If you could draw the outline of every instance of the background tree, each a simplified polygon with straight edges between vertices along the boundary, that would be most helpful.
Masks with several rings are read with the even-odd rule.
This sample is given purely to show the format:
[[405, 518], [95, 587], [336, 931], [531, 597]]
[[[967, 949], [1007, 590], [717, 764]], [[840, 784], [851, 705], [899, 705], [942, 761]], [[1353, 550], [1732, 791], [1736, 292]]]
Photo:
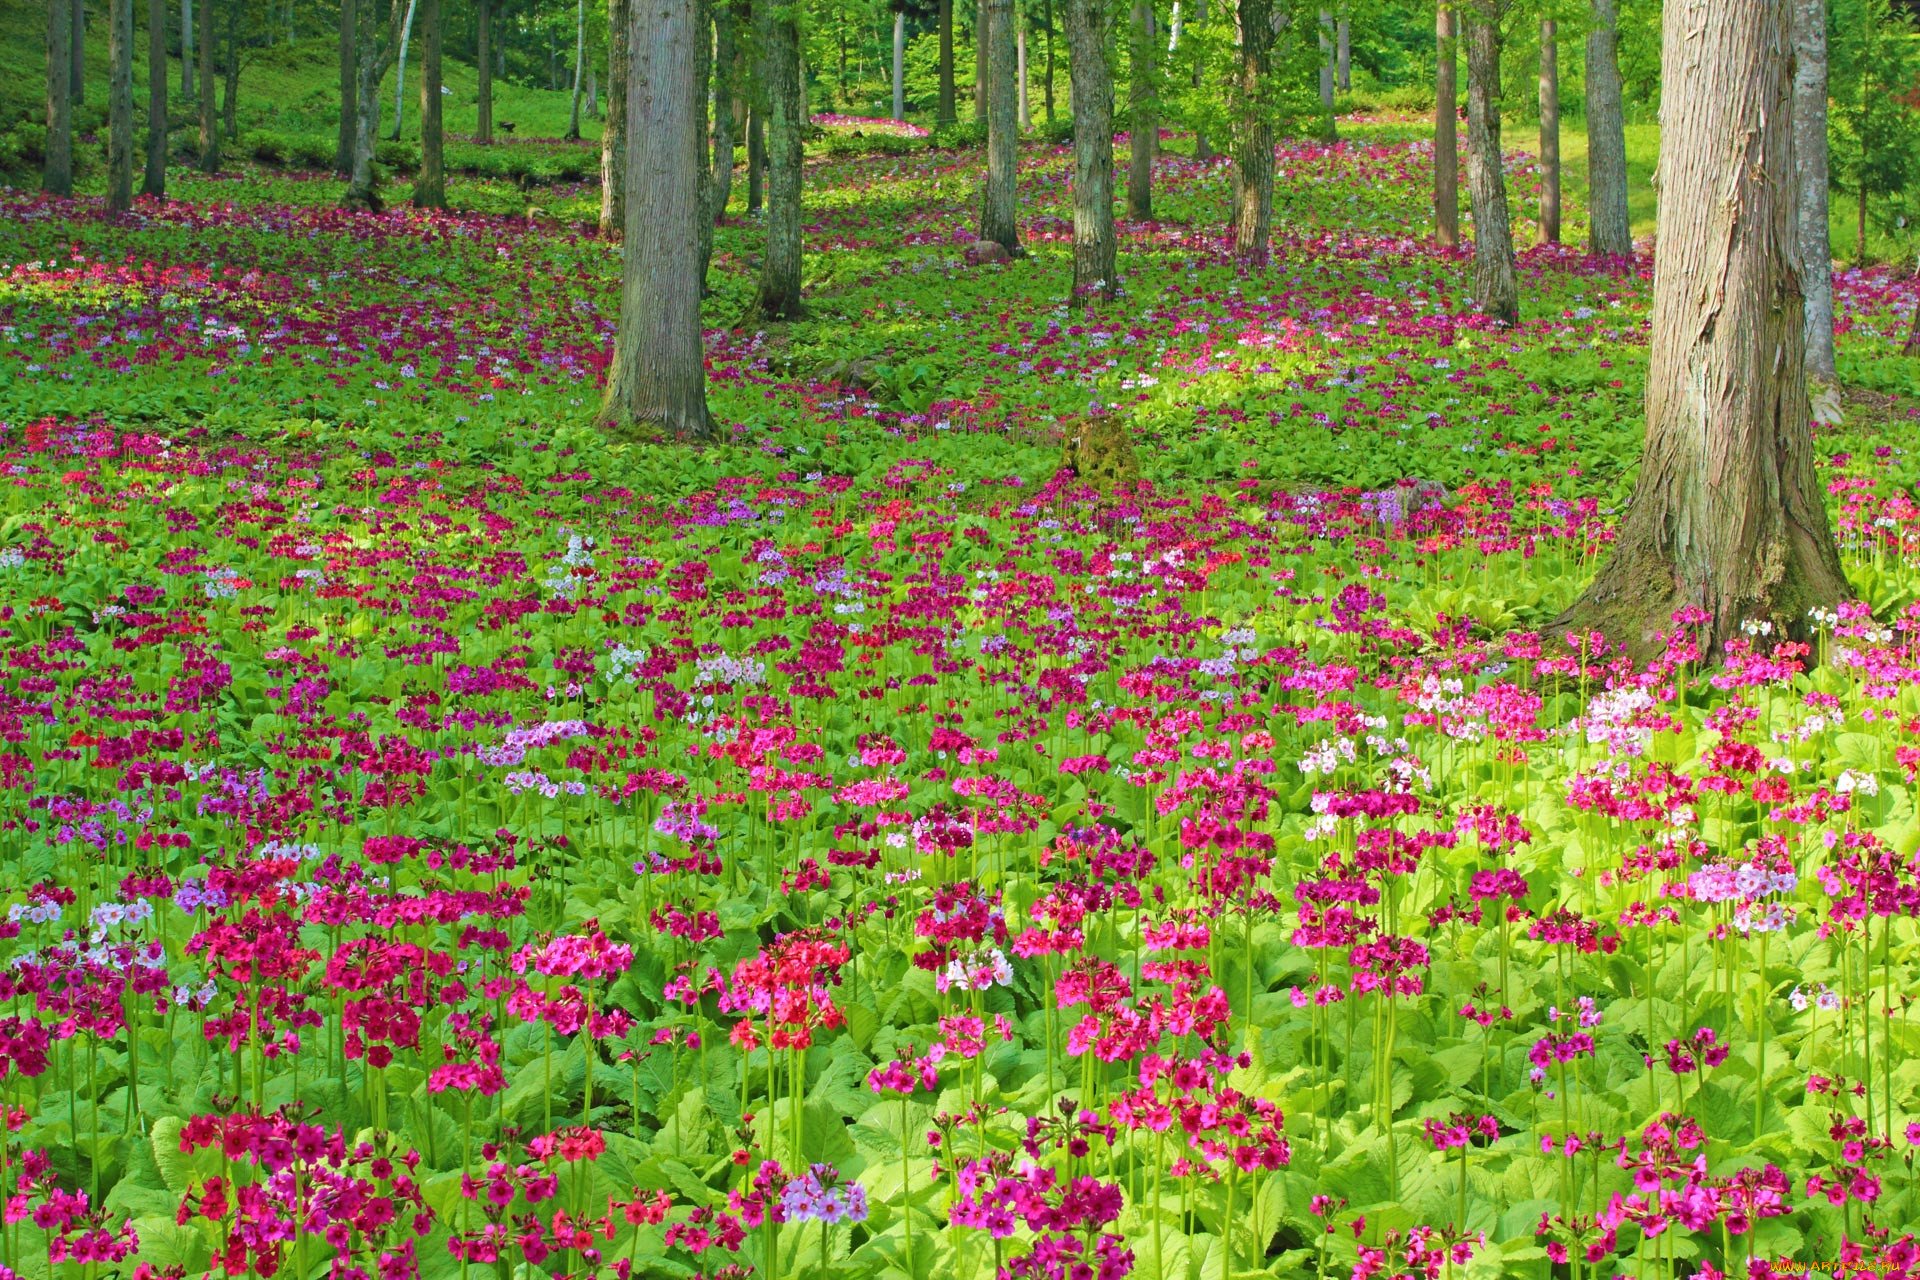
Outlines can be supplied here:
[[85, 100], [85, 45], [86, 17], [85, 0], [69, 0], [69, 15], [72, 33], [68, 48], [70, 63], [69, 86], [73, 105], [82, 105]]
[[[123, 212], [131, 207], [133, 192], [133, 120], [132, 63], [133, 27], [132, 0], [108, 0], [109, 28], [109, 119], [107, 208], [113, 212]], [[159, 63], [160, 79], [164, 81], [165, 63]]]
[[1558, 246], [1561, 236], [1561, 181], [1559, 76], [1556, 20], [1550, 12], [1539, 23], [1539, 159], [1541, 171], [1540, 236], [1542, 243]]
[[1590, 0], [1586, 46], [1585, 99], [1589, 178], [1589, 250], [1594, 256], [1621, 257], [1632, 253], [1632, 241], [1628, 202], [1623, 102], [1619, 55], [1617, 0]]
[[1457, 16], [1449, 0], [1441, 0], [1436, 9], [1436, 77], [1434, 200], [1437, 242], [1444, 247], [1456, 247], [1459, 242], [1459, 227], [1457, 113]]
[[214, 73], [214, 0], [201, 0], [198, 10], [198, 72], [199, 143], [198, 164], [201, 172], [214, 173], [220, 169], [220, 123], [216, 113]]
[[1577, 630], [1601, 629], [1614, 641], [1642, 651], [1682, 606], [1705, 611], [1715, 648], [1747, 621], [1772, 623], [1775, 635], [1805, 635], [1809, 609], [1830, 607], [1848, 595], [1814, 461], [1803, 356], [1804, 335], [1791, 114], [1792, 0], [1665, 0], [1660, 179], [1646, 433], [1635, 492], [1621, 520], [1611, 554], [1588, 591], [1559, 622]]
[[388, 136], [397, 141], [401, 136], [404, 117], [404, 93], [405, 75], [412, 31], [417, 8], [418, 0], [408, 0], [401, 30], [395, 69], [394, 110], [393, 132]]
[[767, 244], [752, 315], [761, 320], [796, 319], [801, 313], [802, 246], [801, 227], [803, 131], [797, 0], [762, 0], [760, 25], [769, 120], [767, 148]]
[[476, 39], [477, 109], [475, 142], [480, 145], [491, 145], [493, 140], [492, 127], [492, 90], [493, 68], [492, 29], [492, 0], [477, 0]]
[[[340, 108], [335, 170], [342, 175], [350, 175], [352, 167], [357, 94], [357, 81], [355, 61], [357, 18], [357, 0], [339, 0], [338, 48]], [[483, 8], [483, 32], [485, 0], [481, 0]]]
[[1500, 139], [1500, 71], [1501, 31], [1505, 0], [1462, 0], [1460, 12], [1466, 28], [1468, 75], [1468, 180], [1474, 223], [1473, 287], [1478, 310], [1500, 324], [1509, 326], [1518, 323], [1519, 311], [1515, 261]]
[[1017, 105], [1015, 99], [1015, 46], [1011, 0], [982, 0], [982, 13], [989, 43], [988, 78], [988, 129], [987, 162], [978, 239], [999, 244], [1011, 254], [1021, 253], [1017, 224], [1016, 187], [1018, 156]]
[[957, 122], [953, 29], [953, 0], [938, 0], [937, 14], [939, 49], [938, 77], [939, 81], [936, 124], [949, 125]]
[[[601, 196], [599, 227], [602, 233], [611, 235], [623, 230], [625, 209], [626, 103], [630, 70], [628, 45], [631, 26], [630, 0], [608, 0], [608, 82], [605, 120], [603, 126], [601, 152]], [[730, 118], [730, 109], [725, 102], [716, 99], [716, 119]], [[728, 13], [723, 2], [715, 11], [718, 16]], [[725, 68], [725, 58], [718, 65]]]
[[1127, 191], [1128, 218], [1139, 223], [1153, 220], [1152, 195], [1152, 172], [1156, 154], [1159, 123], [1156, 64], [1157, 40], [1153, 0], [1133, 0], [1130, 25], [1129, 74], [1129, 118], [1130, 148]]
[[714, 62], [713, 71], [713, 108], [710, 169], [711, 193], [707, 208], [715, 224], [723, 223], [730, 197], [734, 163], [734, 139], [737, 93], [737, 57], [738, 25], [735, 6], [726, 0], [721, 0], [712, 7]]
[[381, 206], [375, 183], [374, 154], [379, 108], [379, 87], [396, 60], [403, 29], [407, 0], [388, 0], [384, 22], [372, 0], [357, 12], [355, 39], [356, 90], [355, 101], [354, 142], [348, 187], [343, 197], [343, 206], [354, 210], [377, 211]]
[[1073, 190], [1073, 300], [1076, 305], [1095, 295], [1111, 299], [1118, 291], [1113, 196], [1113, 85], [1108, 53], [1112, 19], [1105, 0], [1065, 0], [1065, 23], [1071, 69], [1069, 114], [1073, 124], [1074, 173]]
[[1274, 37], [1272, 0], [1238, 0], [1239, 62], [1232, 96], [1235, 101], [1233, 210], [1234, 255], [1243, 261], [1265, 263], [1270, 251], [1273, 189], [1273, 135], [1267, 100], [1271, 51]]
[[440, 0], [420, 0], [424, 43], [421, 82], [421, 161], [413, 191], [413, 204], [419, 208], [446, 208], [443, 142], [442, 76], [443, 26]]
[[156, 198], [164, 198], [166, 190], [166, 168], [168, 153], [167, 29], [168, 0], [148, 0], [147, 17], [148, 32], [148, 111], [143, 194]]
[[566, 140], [576, 141], [581, 138], [580, 128], [584, 70], [586, 59], [586, 41], [585, 0], [576, 0], [575, 53], [572, 76], [570, 117]]
[[607, 431], [627, 437], [649, 429], [681, 440], [705, 440], [715, 433], [706, 403], [697, 254], [702, 143], [695, 125], [701, 87], [696, 76], [696, 42], [707, 39], [696, 23], [696, 0], [633, 0], [629, 31], [626, 218], [620, 322], [600, 418]]
[[194, 71], [195, 65], [195, 51], [194, 46], [196, 25], [194, 15], [193, 0], [181, 0], [181, 44], [182, 48], [181, 89], [182, 97], [191, 101], [196, 98]]
[[1827, 7], [1825, 0], [1793, 0], [1795, 65], [1793, 104], [1795, 162], [1798, 182], [1798, 230], [1803, 269], [1806, 365], [1810, 378], [1830, 385], [1836, 378], [1833, 324], [1832, 253], [1829, 211]]
[[68, 196], [72, 194], [71, 125], [72, 116], [70, 47], [72, 26], [68, 0], [48, 0], [46, 125], [47, 139], [44, 149], [42, 190], [55, 196]]

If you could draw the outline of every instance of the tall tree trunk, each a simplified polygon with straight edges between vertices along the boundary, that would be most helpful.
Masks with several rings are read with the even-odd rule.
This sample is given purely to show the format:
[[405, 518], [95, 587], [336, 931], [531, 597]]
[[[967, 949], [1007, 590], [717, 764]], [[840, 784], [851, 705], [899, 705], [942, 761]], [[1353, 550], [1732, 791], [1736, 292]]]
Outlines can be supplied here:
[[1632, 242], [1628, 205], [1622, 85], [1618, 62], [1617, 0], [1590, 0], [1586, 64], [1586, 122], [1589, 154], [1590, 252], [1596, 256], [1617, 257], [1632, 254]]
[[1234, 254], [1239, 260], [1263, 265], [1270, 253], [1274, 164], [1272, 128], [1265, 102], [1271, 50], [1274, 35], [1271, 0], [1238, 0], [1240, 52], [1234, 95], [1235, 101], [1233, 212]]
[[340, 23], [338, 37], [340, 112], [335, 167], [338, 173], [346, 175], [351, 173], [357, 105], [357, 82], [355, 62], [356, 36], [356, 0], [340, 0]]
[[736, 6], [723, 0], [713, 9], [714, 46], [712, 139], [711, 144], [711, 170], [712, 193], [708, 208], [716, 225], [723, 223], [730, 197], [734, 162], [734, 134], [736, 126]]
[[1464, 0], [1468, 54], [1468, 175], [1475, 234], [1473, 285], [1480, 312], [1504, 326], [1518, 324], [1519, 310], [1514, 252], [1500, 141], [1500, 27], [1496, 0]]
[[70, 91], [74, 105], [81, 105], [85, 99], [85, 0], [69, 0], [72, 34], [69, 49], [70, 65]]
[[576, 0], [576, 47], [572, 78], [570, 116], [566, 140], [574, 141], [582, 138], [580, 129], [585, 53], [585, 29], [584, 8], [585, 0]]
[[937, 14], [939, 47], [938, 66], [939, 84], [936, 125], [951, 125], [957, 121], [953, 28], [953, 0], [938, 0]]
[[220, 125], [215, 106], [213, 0], [201, 0], [199, 7], [198, 59], [199, 121], [199, 168], [206, 173], [216, 173], [220, 167]]
[[1012, 0], [983, 0], [989, 44], [988, 81], [988, 130], [987, 163], [979, 239], [1000, 244], [1012, 254], [1022, 253], [1017, 228], [1016, 193], [1018, 129], [1015, 83], [1015, 47]]
[[1025, 9], [1016, 3], [1013, 14], [1016, 54], [1017, 114], [1019, 131], [1024, 134], [1032, 129], [1030, 105], [1028, 66], [1028, 35]]
[[1827, 128], [1828, 73], [1826, 0], [1794, 0], [1795, 71], [1794, 86], [1794, 140], [1799, 192], [1799, 237], [1803, 267], [1806, 364], [1809, 375], [1819, 383], [1832, 384], [1836, 379], [1833, 324], [1832, 251], [1829, 218], [1829, 162]]
[[53, 196], [72, 195], [72, 116], [70, 47], [72, 27], [69, 0], [48, 0], [46, 130], [42, 190]]
[[904, 86], [906, 41], [905, 36], [905, 9], [896, 3], [893, 10], [892, 43], [892, 120], [904, 122], [905, 102]]
[[476, 144], [491, 145], [493, 141], [492, 98], [493, 63], [491, 23], [492, 13], [492, 0], [477, 0], [477, 38], [476, 71], [478, 80], [477, 97]]
[[756, 98], [748, 108], [746, 150], [748, 187], [747, 192], [747, 210], [749, 214], [760, 212], [764, 205], [764, 189], [767, 165], [766, 112], [759, 104], [757, 94], [763, 91], [763, 86], [755, 86]]
[[1158, 128], [1154, 13], [1152, 0], [1133, 0], [1130, 27], [1129, 129], [1130, 145], [1127, 190], [1127, 216], [1131, 221], [1146, 222], [1153, 220], [1152, 197], [1152, 172], [1155, 156]]
[[1341, 92], [1351, 92], [1351, 24], [1350, 17], [1343, 13], [1336, 19], [1336, 87]]
[[222, 69], [223, 88], [221, 109], [224, 137], [234, 137], [238, 135], [237, 104], [240, 73], [240, 46], [238, 24], [241, 5], [240, 0], [229, 0], [226, 8], [225, 53]]
[[396, 68], [395, 107], [392, 139], [397, 140], [401, 138], [404, 115], [404, 81], [411, 34], [418, 0], [408, 0], [405, 18], [401, 32]]
[[[1196, 160], [1206, 161], [1214, 158], [1215, 152], [1208, 134], [1204, 128], [1196, 128], [1194, 132], [1194, 155]], [[1195, 22], [1204, 27], [1208, 18], [1208, 0], [1194, 0], [1193, 16]], [[1193, 74], [1192, 83], [1195, 89], [1201, 88], [1203, 83], [1203, 68], [1196, 64]]]
[[1768, 622], [1775, 639], [1807, 635], [1809, 609], [1829, 607], [1848, 596], [1814, 459], [1805, 371], [1792, 113], [1791, 0], [1667, 0], [1664, 9], [1660, 194], [1646, 404], [1647, 428], [1637, 487], [1621, 520], [1610, 557], [1585, 595], [1555, 624], [1583, 631], [1596, 628], [1642, 654], [1681, 607], [1705, 612], [1715, 649], [1745, 622]]
[[382, 22], [376, 0], [370, 0], [357, 15], [355, 45], [356, 87], [355, 135], [350, 180], [342, 202], [346, 209], [377, 212], [382, 206], [375, 184], [374, 154], [379, 120], [379, 88], [386, 73], [394, 67], [403, 33], [407, 0], [388, 0], [386, 18]]
[[1108, 53], [1112, 18], [1107, 0], [1066, 0], [1064, 17], [1071, 71], [1069, 111], [1072, 123], [1075, 166], [1073, 185], [1073, 304], [1079, 306], [1092, 296], [1111, 300], [1119, 291], [1113, 202], [1113, 85]]
[[1434, 197], [1436, 240], [1442, 247], [1455, 248], [1459, 242], [1459, 228], [1457, 110], [1457, 16], [1448, 0], [1441, 0], [1437, 10], [1437, 41], [1434, 161]]
[[991, 0], [975, 0], [974, 41], [975, 68], [974, 103], [974, 119], [976, 124], [987, 122], [989, 112], [988, 95], [992, 12]]
[[585, 71], [585, 113], [588, 119], [600, 119], [599, 91], [596, 66], [589, 61]]
[[762, 43], [769, 109], [766, 245], [753, 313], [761, 320], [786, 320], [801, 315], [802, 244], [801, 225], [803, 128], [797, 19], [793, 6], [768, 2], [762, 5]]
[[1542, 242], [1551, 245], [1560, 244], [1561, 222], [1560, 101], [1557, 50], [1557, 23], [1549, 17], [1540, 20], [1539, 127], [1539, 157], [1542, 170], [1540, 233]]
[[1043, 0], [1044, 41], [1043, 96], [1045, 118], [1050, 129], [1055, 123], [1055, 65], [1053, 0]]
[[446, 204], [443, 135], [442, 82], [443, 26], [440, 0], [421, 0], [424, 43], [421, 82], [421, 162], [413, 188], [413, 203], [418, 208], [444, 208]]
[[[182, 97], [189, 100], [196, 100], [195, 72], [195, 37], [196, 25], [194, 13], [193, 0], [181, 0], [181, 45], [182, 49], [181, 88]], [[343, 0], [344, 4], [351, 0]]]
[[[608, 0], [608, 63], [607, 112], [603, 127], [601, 154], [601, 175], [602, 185], [599, 226], [602, 233], [611, 235], [623, 233], [625, 218], [625, 163], [627, 152], [626, 126], [630, 73], [629, 34], [631, 27], [630, 0]], [[699, 40], [704, 43], [706, 34], [702, 30]], [[717, 13], [727, 12], [723, 3]]]
[[696, 110], [693, 123], [696, 137], [696, 149], [700, 157], [697, 176], [697, 221], [699, 232], [697, 271], [702, 297], [709, 293], [708, 280], [715, 239], [715, 228], [713, 172], [709, 148], [710, 128], [709, 110], [710, 96], [710, 80], [714, 78], [712, 27], [714, 6], [711, 0], [696, 0]]
[[1333, 111], [1336, 81], [1335, 27], [1333, 14], [1329, 9], [1323, 8], [1319, 10], [1317, 32], [1321, 57], [1319, 71], [1319, 93], [1322, 109], [1331, 121]]
[[697, 43], [707, 38], [696, 22], [696, 0], [633, 0], [628, 50], [626, 200], [621, 314], [601, 417], [606, 429], [617, 435], [661, 433], [687, 441], [711, 438], [715, 428], [707, 410], [697, 254], [701, 215], [702, 146], [695, 123], [701, 87], [696, 77]]
[[148, 0], [148, 124], [143, 194], [156, 198], [164, 198], [166, 189], [166, 167], [168, 156], [167, 27], [168, 0]]
[[[114, 213], [131, 208], [133, 193], [133, 119], [132, 64], [133, 27], [132, 0], [109, 0], [109, 124], [107, 208]], [[166, 64], [160, 63], [163, 78]]]

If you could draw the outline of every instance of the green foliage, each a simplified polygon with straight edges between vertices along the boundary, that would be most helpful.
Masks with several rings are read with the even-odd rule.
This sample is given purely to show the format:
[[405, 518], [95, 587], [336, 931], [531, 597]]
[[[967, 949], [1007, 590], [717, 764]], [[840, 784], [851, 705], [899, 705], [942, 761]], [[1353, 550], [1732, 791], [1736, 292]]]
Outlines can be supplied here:
[[[1910, 219], [1915, 180], [1920, 176], [1920, 41], [1912, 16], [1885, 0], [1829, 0], [1830, 172], [1835, 187], [1850, 194], [1855, 202], [1857, 237], [1864, 241], [1865, 224], [1872, 219], [1887, 227], [1903, 228]], [[1856, 250], [1864, 257], [1864, 242]]]

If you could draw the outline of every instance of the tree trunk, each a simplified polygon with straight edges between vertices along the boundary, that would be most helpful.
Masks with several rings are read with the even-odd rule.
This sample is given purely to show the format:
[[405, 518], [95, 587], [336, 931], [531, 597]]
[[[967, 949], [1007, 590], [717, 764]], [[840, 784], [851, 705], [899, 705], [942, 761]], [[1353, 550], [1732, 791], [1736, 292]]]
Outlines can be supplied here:
[[199, 168], [210, 175], [220, 169], [220, 123], [216, 113], [214, 67], [213, 0], [201, 0], [199, 7], [198, 59], [199, 123]]
[[1233, 210], [1234, 255], [1243, 262], [1265, 264], [1270, 252], [1274, 162], [1272, 129], [1265, 103], [1273, 33], [1271, 0], [1238, 0], [1240, 54], [1234, 93], [1235, 102]]
[[1021, 254], [1016, 217], [1016, 193], [1018, 128], [1015, 86], [1015, 44], [1011, 0], [983, 0], [989, 50], [988, 73], [988, 124], [987, 169], [984, 187], [979, 239], [1000, 244], [1011, 254]]
[[696, 43], [706, 35], [697, 29], [695, 0], [633, 0], [628, 51], [626, 199], [621, 315], [601, 418], [607, 430], [621, 436], [650, 429], [684, 440], [711, 439], [715, 429], [706, 407], [704, 359], [696, 256], [700, 216], [701, 143], [694, 125], [700, 88], [696, 76]]
[[[1211, 141], [1204, 128], [1196, 128], [1194, 132], [1194, 155], [1196, 160], [1204, 161], [1211, 160], [1215, 154]], [[1208, 18], [1208, 0], [1194, 0], [1193, 16], [1195, 22], [1204, 27]], [[1201, 88], [1203, 84], [1203, 71], [1201, 66], [1195, 65], [1192, 82], [1195, 89]]]
[[1492, 0], [1464, 0], [1468, 54], [1468, 175], [1475, 234], [1473, 284], [1479, 311], [1504, 327], [1518, 324], [1519, 312], [1514, 252], [1500, 141], [1500, 31]]
[[1747, 621], [1771, 623], [1773, 639], [1807, 635], [1809, 609], [1829, 607], [1848, 596], [1814, 460], [1804, 365], [1804, 338], [1792, 131], [1792, 0], [1665, 0], [1663, 41], [1661, 177], [1646, 406], [1647, 431], [1636, 489], [1621, 521], [1610, 557], [1588, 591], [1555, 626], [1603, 632], [1635, 653], [1646, 653], [1679, 608], [1700, 610], [1709, 621], [1714, 651]]
[[[625, 218], [625, 164], [627, 152], [626, 125], [630, 75], [629, 34], [632, 25], [630, 0], [608, 0], [608, 58], [607, 111], [603, 126], [601, 153], [601, 196], [599, 228], [604, 235], [623, 234]], [[716, 12], [726, 13], [724, 5]]]
[[86, 75], [85, 68], [85, 0], [69, 0], [72, 34], [69, 48], [70, 64], [70, 89], [73, 105], [84, 104]]
[[1457, 111], [1457, 17], [1450, 4], [1443, 0], [1438, 7], [1436, 28], [1437, 40], [1435, 132], [1434, 151], [1434, 203], [1437, 243], [1451, 249], [1459, 244], [1459, 229]]
[[148, 0], [148, 125], [145, 170], [142, 193], [158, 199], [165, 198], [168, 148], [167, 40], [166, 31], [168, 8], [167, 0]]
[[390, 137], [397, 141], [402, 135], [404, 96], [404, 80], [412, 28], [416, 10], [417, 0], [408, 0], [405, 18], [401, 34], [396, 67], [395, 108], [393, 131]]
[[1152, 175], [1158, 131], [1157, 88], [1155, 81], [1155, 48], [1154, 13], [1152, 0], [1133, 0], [1130, 28], [1129, 130], [1130, 144], [1127, 191], [1127, 216], [1131, 221], [1148, 222], [1153, 219], [1152, 198]]
[[599, 91], [596, 66], [589, 62], [585, 70], [585, 113], [588, 119], [600, 119]]
[[[338, 38], [340, 113], [335, 166], [337, 172], [345, 176], [351, 173], [357, 105], [357, 82], [355, 62], [356, 20], [356, 0], [340, 0], [340, 22]], [[192, 0], [183, 0], [183, 4], [189, 4]]]
[[491, 30], [492, 0], [477, 0], [477, 38], [476, 69], [478, 81], [477, 96], [476, 144], [491, 145], [493, 141], [492, 102], [492, 82], [493, 78]]
[[951, 125], [957, 121], [953, 31], [953, 0], [938, 0], [937, 16], [939, 45], [938, 68], [939, 81], [936, 125]]
[[421, 0], [424, 42], [421, 82], [421, 162], [413, 190], [413, 202], [416, 208], [445, 208], [445, 186], [442, 90], [443, 25], [440, 0]]
[[735, 7], [729, 3], [716, 4], [713, 13], [714, 43], [714, 73], [711, 154], [711, 175], [712, 191], [709, 210], [716, 225], [723, 223], [730, 197], [734, 159], [736, 40]]
[[699, 231], [696, 270], [702, 298], [709, 293], [708, 279], [713, 250], [716, 221], [713, 209], [714, 194], [712, 164], [709, 150], [710, 124], [709, 116], [710, 84], [714, 69], [711, 33], [714, 8], [712, 0], [695, 0], [696, 108], [693, 124], [699, 161], [696, 179], [698, 201], [696, 218]]
[[343, 197], [343, 206], [351, 210], [377, 211], [382, 207], [375, 183], [374, 156], [379, 114], [379, 89], [384, 76], [395, 64], [406, 18], [402, 0], [389, 0], [387, 17], [382, 23], [377, 10], [357, 14], [355, 45], [356, 87], [355, 136], [349, 185]]
[[1053, 0], [1043, 0], [1044, 42], [1043, 87], [1043, 101], [1046, 120], [1050, 129], [1055, 123], [1055, 65]]
[[764, 204], [764, 186], [766, 174], [766, 113], [756, 102], [748, 108], [746, 152], [748, 174], [747, 209], [749, 214], [761, 212]]
[[1557, 50], [1557, 23], [1549, 17], [1540, 21], [1539, 128], [1539, 156], [1542, 172], [1540, 219], [1540, 235], [1543, 243], [1553, 245], [1560, 244], [1561, 220], [1560, 107]]
[[1321, 57], [1319, 71], [1319, 95], [1322, 108], [1330, 121], [1333, 114], [1336, 79], [1336, 57], [1334, 35], [1334, 19], [1331, 10], [1321, 8], [1318, 14], [1318, 38]]
[[892, 42], [892, 120], [904, 122], [905, 102], [904, 86], [906, 41], [905, 36], [905, 10], [897, 6], [893, 9]]
[[51, 195], [68, 196], [72, 194], [71, 122], [72, 116], [70, 47], [72, 27], [69, 0], [48, 0], [46, 132], [42, 190]]
[[989, 114], [988, 93], [992, 11], [991, 0], [975, 0], [974, 42], [975, 48], [974, 120], [976, 124], [985, 123]]
[[1019, 132], [1026, 134], [1032, 127], [1030, 104], [1028, 66], [1028, 35], [1026, 14], [1023, 7], [1016, 5], [1013, 12], [1016, 52], [1017, 115]]
[[[123, 212], [131, 207], [133, 194], [133, 119], [132, 64], [133, 27], [132, 0], [109, 0], [109, 125], [107, 207], [110, 212]], [[164, 60], [160, 65], [164, 77]]]
[[753, 314], [760, 320], [786, 320], [801, 315], [802, 242], [801, 225], [803, 128], [797, 19], [793, 6], [766, 1], [761, 16], [769, 121], [767, 149], [767, 241]]
[[1827, 126], [1828, 73], [1826, 0], [1794, 0], [1795, 71], [1794, 88], [1794, 143], [1799, 192], [1799, 238], [1803, 265], [1806, 365], [1810, 378], [1829, 385], [1836, 379], [1833, 324], [1832, 251], [1829, 218], [1829, 164]]
[[1112, 17], [1106, 0], [1066, 0], [1064, 17], [1071, 72], [1069, 110], [1072, 123], [1075, 165], [1073, 185], [1073, 304], [1077, 306], [1093, 296], [1111, 300], [1118, 292], [1113, 196], [1113, 87], [1108, 55]]
[[1336, 87], [1341, 92], [1350, 92], [1352, 87], [1351, 82], [1351, 31], [1350, 16], [1343, 14], [1336, 19]]
[[1623, 257], [1633, 252], [1628, 206], [1622, 86], [1618, 63], [1617, 0], [1590, 0], [1586, 74], [1586, 119], [1589, 159], [1590, 251], [1594, 256]]
[[223, 123], [223, 135], [230, 138], [238, 135], [237, 104], [240, 73], [240, 45], [238, 28], [241, 0], [228, 0], [226, 11], [225, 50], [221, 112]]
[[585, 57], [584, 26], [584, 0], [576, 0], [576, 47], [572, 78], [569, 126], [565, 137], [569, 142], [581, 139], [580, 128]]
[[[182, 49], [181, 88], [182, 97], [189, 100], [196, 100], [195, 71], [195, 37], [196, 25], [192, 0], [181, 0], [181, 43]], [[344, 4], [351, 0], [343, 0]]]

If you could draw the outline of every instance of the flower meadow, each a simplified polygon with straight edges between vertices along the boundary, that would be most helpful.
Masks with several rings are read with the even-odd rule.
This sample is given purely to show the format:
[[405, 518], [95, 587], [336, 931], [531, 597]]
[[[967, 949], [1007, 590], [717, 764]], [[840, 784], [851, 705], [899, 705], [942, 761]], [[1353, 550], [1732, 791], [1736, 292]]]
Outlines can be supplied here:
[[[1920, 813], [1920, 505], [1913, 494], [1907, 285], [1876, 271], [1838, 277], [1842, 372], [1873, 392], [1818, 438], [1855, 603], [1813, 621], [1812, 646], [1752, 630], [1710, 655], [1681, 615], [1656, 658], [1635, 664], [1603, 637], [1543, 635], [1606, 548], [1634, 458], [1650, 262], [1525, 255], [1526, 324], [1490, 333], [1466, 300], [1467, 260], [1424, 242], [1425, 150], [1389, 122], [1279, 152], [1282, 253], [1263, 274], [1235, 269], [1220, 235], [1228, 169], [1168, 153], [1156, 176], [1164, 222], [1123, 227], [1121, 302], [1067, 312], [1065, 151], [1022, 155], [1025, 262], [967, 267], [977, 152], [833, 155], [808, 166], [810, 319], [777, 334], [724, 328], [750, 289], [758, 225], [737, 214], [718, 232], [709, 341], [713, 404], [732, 437], [704, 454], [608, 443], [590, 427], [613, 325], [619, 253], [557, 202], [546, 217], [338, 213], [329, 180], [254, 172], [177, 182], [180, 199], [109, 219], [96, 201], [0, 195], [0, 1183], [0, 1273], [28, 1277], [1048, 1277], [1890, 1277], [1918, 1272]], [[1102, 495], [1058, 471], [1060, 429], [1096, 402], [1128, 415], [1143, 479]], [[876, 361], [868, 386], [821, 372]]]

